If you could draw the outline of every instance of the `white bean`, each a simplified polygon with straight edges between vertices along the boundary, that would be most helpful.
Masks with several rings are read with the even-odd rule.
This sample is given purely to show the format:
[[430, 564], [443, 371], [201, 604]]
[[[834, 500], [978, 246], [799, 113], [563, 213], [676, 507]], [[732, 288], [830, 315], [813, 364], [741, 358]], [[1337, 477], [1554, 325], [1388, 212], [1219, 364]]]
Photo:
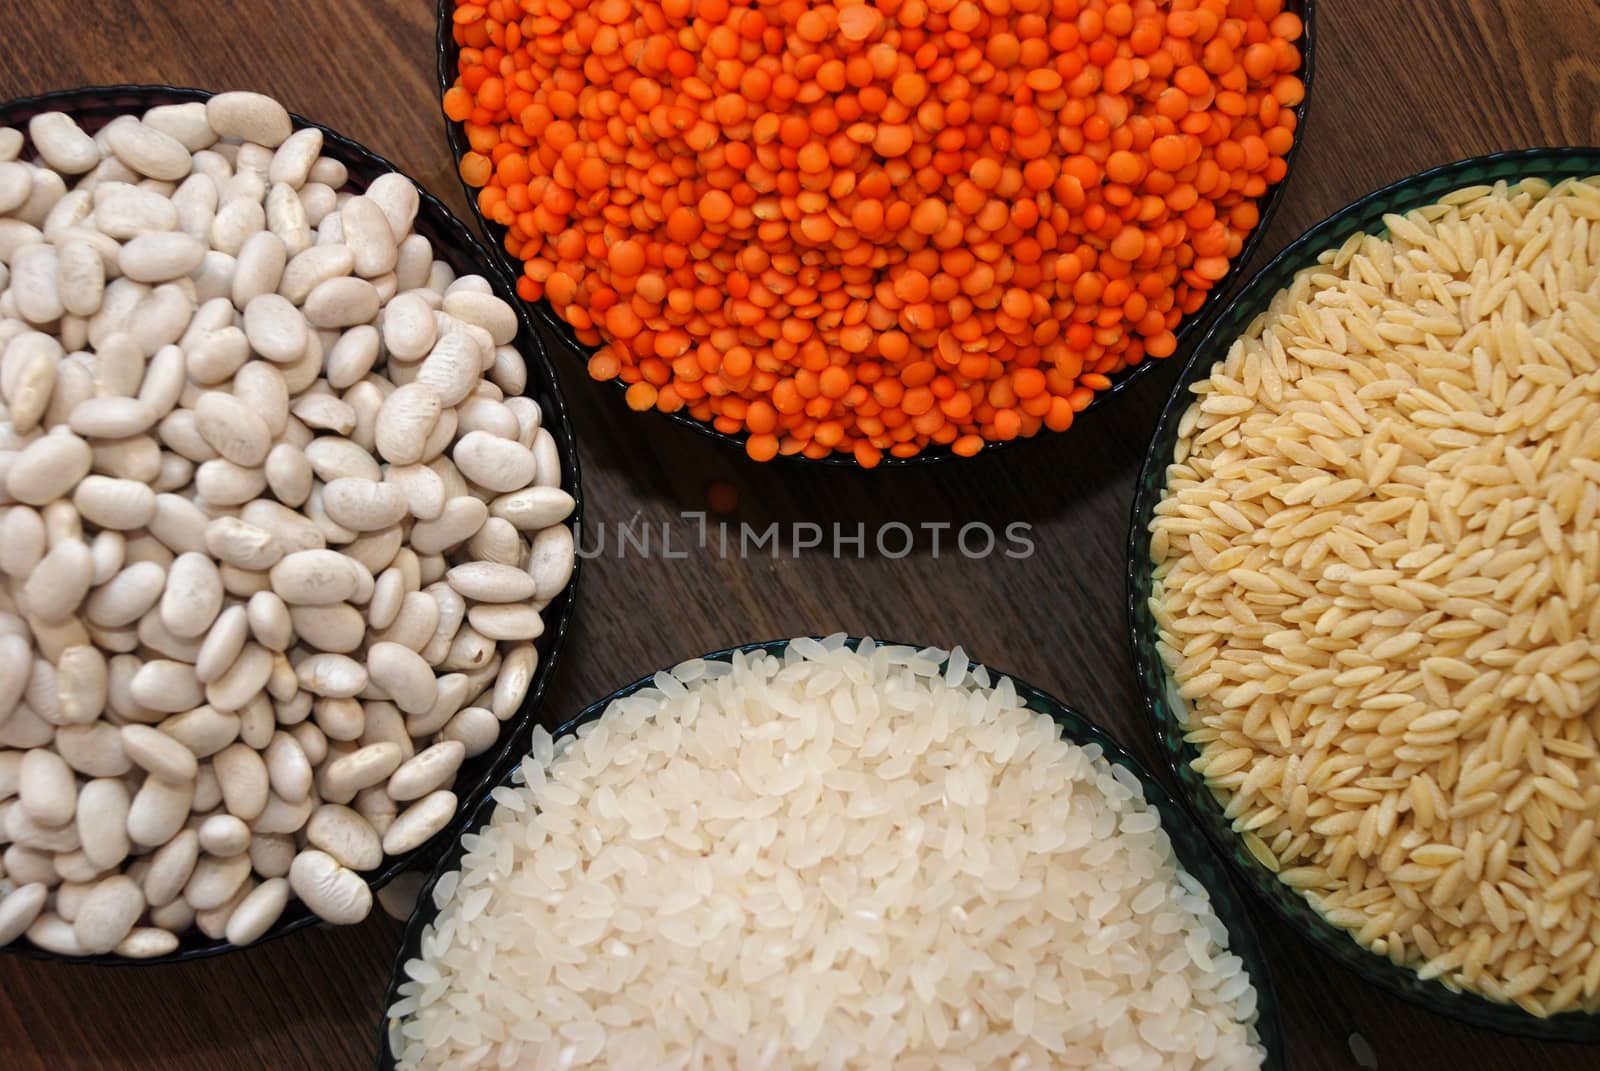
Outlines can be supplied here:
[[64, 312], [83, 317], [91, 316], [100, 308], [105, 287], [105, 265], [98, 251], [87, 241], [65, 241], [59, 245], [57, 266], [60, 294]]
[[[273, 533], [235, 517], [221, 516], [207, 524], [204, 537], [207, 552], [219, 561], [245, 570], [267, 570], [283, 557], [283, 550]], [[268, 473], [270, 485], [270, 454]]]
[[107, 139], [110, 149], [123, 164], [140, 174], [164, 181], [178, 181], [189, 174], [192, 164], [190, 151], [174, 137], [150, 125], [139, 122], [119, 122], [112, 123], [107, 129]]
[[233, 395], [264, 420], [270, 434], [275, 438], [284, 434], [289, 416], [289, 389], [283, 373], [278, 367], [263, 361], [251, 361], [240, 368], [234, 379]]
[[36, 947], [60, 956], [73, 957], [88, 954], [77, 938], [73, 925], [58, 915], [47, 911], [40, 914], [26, 930], [26, 937]]
[[417, 187], [403, 175], [388, 173], [375, 178], [365, 192], [365, 196], [380, 206], [389, 222], [391, 230], [397, 240], [408, 234], [420, 206], [420, 197]]
[[429, 794], [400, 813], [383, 836], [383, 849], [386, 854], [400, 855], [420, 847], [448, 825], [456, 810], [457, 799], [454, 793], [441, 790]]
[[324, 852], [313, 849], [299, 852], [290, 868], [289, 882], [296, 895], [320, 918], [336, 924], [352, 924], [365, 918], [371, 912], [372, 900], [371, 890], [358, 874], [342, 866], [331, 856]]
[[254, 821], [261, 816], [269, 801], [269, 778], [266, 766], [258, 751], [242, 743], [234, 743], [215, 755], [212, 760], [222, 792], [224, 803], [230, 813], [248, 822]]
[[98, 721], [90, 724], [61, 726], [56, 731], [54, 745], [65, 761], [77, 772], [92, 778], [117, 778], [131, 769], [131, 764], [122, 751], [119, 730], [108, 722]]
[[197, 775], [198, 766], [195, 754], [174, 737], [149, 726], [135, 724], [123, 726], [121, 732], [124, 752], [131, 760], [154, 776], [173, 783], [190, 781]]
[[[173, 345], [187, 327], [193, 308], [191, 297], [180, 285], [165, 282], [142, 296], [127, 317], [126, 330], [144, 353], [155, 354], [169, 346], [176, 369], [174, 389], [169, 401], [141, 388], [141, 399], [150, 401], [161, 415], [175, 403], [183, 381], [183, 354]], [[117, 283], [125, 282], [135, 286], [144, 285], [120, 278]], [[151, 371], [147, 369], [146, 385], [151, 384]], [[109, 286], [108, 297], [101, 311], [109, 304]]]
[[0, 518], [0, 571], [12, 577], [26, 576], [38, 563], [46, 550], [46, 536], [43, 521], [36, 511], [26, 506], [12, 506]]
[[45, 623], [61, 622], [74, 613], [89, 591], [93, 573], [92, 555], [88, 547], [77, 539], [66, 539], [53, 547], [29, 576], [22, 588], [22, 596], [30, 614]]
[[437, 743], [420, 752], [402, 764], [389, 779], [386, 789], [391, 798], [402, 802], [417, 799], [450, 783], [466, 756], [465, 744], [454, 740], [446, 740]]
[[459, 740], [466, 746], [468, 757], [474, 757], [488, 750], [498, 737], [499, 723], [492, 712], [481, 707], [466, 707], [457, 713], [440, 733], [440, 738], [446, 740]]
[[302, 688], [316, 695], [328, 698], [349, 698], [360, 694], [367, 686], [369, 677], [367, 669], [360, 663], [344, 655], [320, 653], [304, 658], [295, 669]]
[[419, 554], [432, 554], [444, 552], [471, 538], [482, 526], [488, 517], [489, 509], [480, 499], [465, 496], [453, 498], [446, 502], [437, 519], [430, 521], [418, 521], [412, 528], [412, 546]]
[[58, 254], [54, 245], [29, 245], [11, 258], [11, 294], [19, 315], [30, 323], [50, 323], [60, 319], [66, 308], [61, 302], [61, 289]]
[[443, 406], [454, 406], [466, 400], [482, 379], [480, 356], [470, 336], [463, 332], [452, 332], [438, 339], [422, 362], [415, 381], [434, 388], [439, 393]]
[[287, 603], [295, 605], [323, 605], [347, 601], [356, 593], [359, 583], [356, 565], [343, 555], [331, 550], [301, 550], [288, 555], [270, 569], [269, 574], [273, 590]]
[[220, 194], [217, 184], [211, 176], [197, 170], [184, 180], [175, 192], [169, 202], [176, 214], [172, 226], [198, 241], [208, 241], [216, 212], [220, 202]]
[[212, 250], [236, 257], [250, 237], [266, 229], [267, 219], [265, 209], [258, 198], [246, 195], [229, 195], [231, 190], [218, 191], [221, 202], [211, 219], [208, 236]]
[[520, 351], [510, 345], [502, 345], [495, 348], [493, 365], [489, 371], [491, 381], [509, 395], [518, 395], [526, 389], [528, 380], [526, 363]]
[[139, 282], [160, 283], [186, 276], [200, 265], [206, 254], [205, 246], [183, 232], [154, 232], [140, 235], [123, 246], [119, 260], [119, 266], [124, 275]]
[[440, 419], [443, 403], [437, 391], [425, 384], [411, 383], [396, 389], [384, 402], [377, 416], [376, 433], [376, 448], [384, 459], [393, 464], [412, 464], [423, 460], [428, 436]]
[[218, 136], [206, 119], [206, 108], [202, 102], [194, 101], [178, 104], [162, 105], [151, 108], [143, 116], [144, 124], [169, 136], [180, 142], [189, 153], [195, 153], [214, 145]]
[[294, 839], [286, 835], [262, 833], [253, 829], [254, 835], [248, 850], [254, 871], [263, 878], [268, 880], [286, 876], [295, 853]]
[[54, 171], [39, 170], [34, 173], [32, 186], [28, 198], [20, 208], [14, 210], [13, 215], [19, 221], [36, 226], [43, 223], [51, 209], [66, 194], [66, 185], [62, 177]]
[[545, 529], [533, 538], [530, 546], [527, 569], [536, 586], [535, 599], [542, 603], [548, 603], [566, 586], [574, 571], [576, 558], [573, 531], [565, 526], [557, 525]]
[[46, 112], [33, 117], [29, 123], [29, 137], [47, 165], [55, 171], [70, 175], [82, 174], [92, 169], [100, 161], [100, 151], [93, 138], [82, 130], [70, 116], [59, 112]]
[[155, 514], [156, 496], [147, 485], [134, 481], [89, 474], [79, 483], [73, 494], [73, 503], [83, 518], [103, 528], [119, 531], [128, 531], [144, 527]]
[[233, 137], [270, 148], [276, 148], [291, 136], [292, 126], [287, 110], [275, 100], [262, 94], [243, 91], [218, 93], [206, 101], [206, 118], [211, 128], [221, 137]]
[[437, 694], [437, 683], [430, 667], [415, 651], [401, 644], [390, 642], [376, 642], [369, 647], [367, 659], [368, 674], [372, 681], [386, 693], [403, 712], [417, 713], [431, 708]]
[[547, 428], [539, 427], [532, 448], [535, 457], [537, 470], [534, 482], [536, 486], [553, 488], [561, 486], [562, 480], [561, 459], [553, 437]]
[[205, 693], [207, 702], [217, 710], [227, 712], [242, 710], [259, 694], [269, 681], [274, 663], [272, 653], [265, 648], [255, 644], [247, 644], [229, 666], [218, 678], [207, 685]]
[[198, 758], [210, 757], [232, 743], [239, 736], [241, 721], [237, 715], [219, 711], [208, 705], [202, 705], [169, 717], [160, 723], [160, 731], [180, 742]]
[[19, 884], [0, 898], [0, 947], [9, 944], [28, 930], [43, 910], [49, 895], [49, 888], [42, 882]]
[[62, 826], [71, 821], [75, 813], [77, 802], [77, 793], [73, 771], [57, 753], [41, 748], [31, 750], [24, 756], [19, 773], [18, 795], [23, 809], [32, 820], [42, 826], [53, 828]]
[[103, 954], [111, 951], [130, 933], [146, 906], [145, 897], [137, 884], [127, 876], [118, 875], [105, 879], [94, 886], [78, 910], [72, 929], [78, 945], [85, 954]]
[[385, 482], [398, 488], [404, 497], [407, 511], [416, 518], [424, 521], [437, 519], [444, 509], [446, 496], [443, 482], [433, 470], [423, 465], [389, 465], [383, 474]]
[[455, 591], [467, 599], [480, 602], [505, 603], [524, 602], [534, 597], [535, 581], [526, 571], [515, 566], [483, 561], [465, 563], [451, 568], [446, 575], [446, 580]]
[[232, 278], [231, 303], [242, 309], [254, 298], [262, 294], [275, 292], [282, 281], [288, 258], [287, 248], [282, 238], [268, 230], [251, 235], [240, 248]]
[[323, 133], [315, 128], [304, 128], [289, 135], [279, 146], [273, 156], [268, 175], [270, 181], [274, 183], [285, 183], [297, 189], [304, 185], [322, 149], [323, 143]]
[[353, 407], [331, 394], [315, 393], [304, 393], [296, 399], [292, 411], [295, 418], [312, 431], [330, 431], [339, 435], [346, 435], [354, 430], [356, 417]]
[[59, 654], [56, 667], [57, 699], [57, 716], [63, 725], [85, 725], [95, 721], [104, 712], [108, 693], [108, 665], [104, 654], [98, 648], [84, 644], [76, 644], [66, 648]]
[[180, 941], [176, 933], [157, 926], [136, 926], [111, 950], [117, 955], [131, 959], [149, 959], [168, 955], [177, 950]]
[[286, 183], [277, 183], [272, 185], [266, 196], [265, 207], [265, 217], [268, 230], [283, 240], [287, 254], [296, 254], [312, 246], [314, 241], [305, 207], [296, 190]]
[[373, 870], [380, 864], [384, 855], [379, 835], [360, 814], [346, 806], [329, 803], [316, 808], [308, 821], [305, 831], [306, 840], [309, 845], [325, 852], [344, 866], [357, 871]]
[[194, 797], [194, 782], [176, 784], [151, 776], [145, 778], [131, 805], [127, 822], [128, 835], [134, 844], [146, 847], [157, 847], [165, 844], [177, 834], [187, 817]]
[[191, 876], [199, 857], [198, 837], [195, 830], [186, 829], [166, 842], [151, 855], [151, 864], [143, 882], [143, 891], [148, 903], [157, 907], [163, 906], [178, 897]]
[[273, 876], [264, 881], [245, 896], [230, 914], [224, 932], [227, 942], [236, 946], [248, 945], [261, 938], [281, 916], [287, 905], [290, 888], [289, 882], [283, 876]]
[[428, 355], [436, 339], [436, 329], [432, 310], [421, 297], [410, 293], [400, 293], [384, 307], [382, 323], [383, 342], [393, 357], [403, 361], [417, 361]]
[[398, 745], [388, 742], [381, 742], [362, 747], [340, 758], [331, 760], [322, 770], [318, 782], [323, 798], [331, 802], [346, 802], [362, 789], [384, 783], [396, 771], [403, 759], [403, 754]]
[[166, 589], [160, 604], [162, 621], [174, 635], [185, 638], [201, 637], [211, 626], [222, 606], [223, 589], [216, 565], [209, 556], [194, 551], [180, 554], [168, 571]]
[[457, 467], [466, 478], [484, 489], [499, 493], [517, 491], [527, 486], [534, 479], [536, 464], [533, 452], [514, 441], [503, 439], [482, 431], [472, 431], [463, 436], [456, 444], [451, 456]]
[[340, 210], [341, 225], [344, 242], [354, 256], [354, 270], [358, 275], [369, 278], [391, 272], [396, 267], [398, 250], [396, 236], [382, 207], [368, 196], [355, 196], [344, 202]]
[[150, 429], [163, 414], [150, 402], [135, 398], [112, 396], [88, 398], [72, 408], [69, 425], [75, 433], [86, 438], [107, 439], [119, 439], [141, 434]]
[[215, 910], [229, 901], [249, 877], [251, 866], [248, 856], [242, 853], [227, 858], [220, 858], [207, 854], [200, 857], [183, 891], [184, 898], [198, 911]]
[[136, 621], [159, 600], [165, 585], [165, 568], [151, 561], [137, 561], [128, 565], [111, 580], [92, 593], [87, 604], [87, 615], [90, 620], [106, 627], [121, 627]]
[[207, 391], [200, 396], [193, 410], [196, 430], [221, 457], [239, 466], [250, 468], [263, 465], [271, 445], [270, 432], [263, 418], [234, 395], [218, 391]]
[[446, 295], [443, 304], [443, 312], [463, 321], [482, 327], [489, 332], [496, 346], [509, 344], [516, 337], [518, 326], [516, 313], [507, 303], [491, 293], [481, 293], [469, 290], [456, 290]]
[[544, 633], [544, 624], [539, 612], [531, 604], [486, 604], [472, 606], [468, 612], [468, 622], [475, 631], [489, 639], [499, 641], [520, 641], [536, 639]]
[[[458, 406], [458, 428], [463, 433], [474, 430], [482, 430], [499, 437], [520, 441], [521, 427], [513, 410], [505, 403], [474, 395]], [[531, 445], [531, 437], [529, 443], [523, 445]]]
[[305, 319], [285, 298], [277, 294], [259, 294], [248, 303], [244, 311], [244, 329], [253, 349], [263, 357], [278, 364], [284, 364], [298, 360], [304, 353], [307, 343], [307, 328]]
[[233, 815], [220, 814], [207, 817], [197, 829], [201, 849], [212, 856], [227, 858], [242, 854], [248, 849], [252, 835], [248, 825]]
[[17, 162], [12, 158], [0, 164], [0, 214], [8, 214], [24, 204], [32, 190], [32, 167]]
[[311, 246], [294, 254], [287, 262], [278, 289], [280, 294], [295, 305], [304, 303], [312, 291], [323, 282], [349, 275], [354, 269], [354, 255], [344, 244]]
[[400, 488], [392, 484], [354, 477], [342, 477], [331, 481], [323, 487], [323, 504], [330, 517], [338, 523], [359, 532], [370, 532], [397, 524], [407, 513], [406, 497]]
[[252, 830], [258, 834], [293, 834], [302, 829], [314, 806], [309, 798], [295, 802], [286, 801], [274, 794], [269, 794], [268, 803], [259, 816], [251, 824]]

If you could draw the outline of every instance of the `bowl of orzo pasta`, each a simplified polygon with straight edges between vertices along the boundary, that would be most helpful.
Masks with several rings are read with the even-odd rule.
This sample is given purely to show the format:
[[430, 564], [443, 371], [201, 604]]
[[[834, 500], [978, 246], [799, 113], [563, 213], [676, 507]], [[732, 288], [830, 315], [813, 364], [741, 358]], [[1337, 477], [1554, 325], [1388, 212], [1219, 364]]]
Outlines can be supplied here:
[[1130, 538], [1129, 619], [1135, 665], [1164, 756], [1201, 824], [1259, 894], [1314, 943], [1372, 983], [1439, 1013], [1518, 1035], [1600, 1041], [1600, 426], [1600, 149], [1536, 149], [1471, 159], [1421, 173], [1358, 200], [1297, 239], [1238, 294], [1197, 349], [1164, 412], [1139, 479]]

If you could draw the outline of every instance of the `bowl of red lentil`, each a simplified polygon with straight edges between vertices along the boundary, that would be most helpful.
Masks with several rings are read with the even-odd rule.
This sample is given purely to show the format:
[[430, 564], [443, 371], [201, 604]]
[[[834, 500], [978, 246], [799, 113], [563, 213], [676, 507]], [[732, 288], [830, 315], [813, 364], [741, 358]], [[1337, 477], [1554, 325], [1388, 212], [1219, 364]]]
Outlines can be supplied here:
[[547, 341], [621, 392], [626, 404], [738, 446], [757, 461], [785, 457], [871, 468], [974, 455], [1044, 431], [1066, 432], [1079, 413], [1118, 394], [1155, 363], [1192, 347], [1265, 233], [1298, 147], [1312, 77], [1312, 0], [857, 0], [819, 7], [796, 0], [745, 6], [722, 0], [440, 0], [438, 65], [447, 136], [469, 202]]

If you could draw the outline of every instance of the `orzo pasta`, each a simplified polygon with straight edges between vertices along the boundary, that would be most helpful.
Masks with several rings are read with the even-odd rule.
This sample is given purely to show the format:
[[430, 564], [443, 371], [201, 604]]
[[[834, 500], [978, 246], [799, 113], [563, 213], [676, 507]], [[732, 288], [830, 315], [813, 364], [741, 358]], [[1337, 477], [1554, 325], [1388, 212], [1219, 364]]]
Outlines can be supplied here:
[[1358, 234], [1295, 278], [1194, 391], [1151, 529], [1159, 652], [1175, 679], [1196, 761], [1254, 856], [1366, 947], [1450, 986], [1517, 1003], [1538, 1016], [1600, 1004], [1600, 569], [1600, 178], [1466, 188], [1409, 215], [1386, 217], [1387, 235]]

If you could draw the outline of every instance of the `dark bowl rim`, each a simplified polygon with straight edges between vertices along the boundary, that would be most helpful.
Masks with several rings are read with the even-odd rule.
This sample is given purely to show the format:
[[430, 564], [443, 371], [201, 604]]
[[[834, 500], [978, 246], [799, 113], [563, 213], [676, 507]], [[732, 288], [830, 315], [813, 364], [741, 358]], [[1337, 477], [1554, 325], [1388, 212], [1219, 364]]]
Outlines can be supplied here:
[[[1191, 400], [1188, 387], [1226, 354], [1225, 340], [1218, 337], [1224, 325], [1244, 303], [1271, 300], [1264, 281], [1291, 263], [1309, 264], [1313, 255], [1336, 246], [1351, 233], [1352, 222], [1373, 206], [1437, 180], [1452, 180], [1478, 167], [1502, 165], [1534, 166], [1595, 158], [1600, 175], [1600, 147], [1567, 145], [1507, 150], [1450, 161], [1404, 176], [1356, 198], [1304, 231], [1257, 271], [1226, 302], [1183, 365], [1155, 426], [1134, 486], [1126, 550], [1124, 606], [1131, 666], [1143, 710], [1177, 795], [1240, 882], [1290, 930], [1363, 980], [1413, 1005], [1454, 1020], [1509, 1035], [1554, 1042], [1589, 1043], [1600, 1041], [1600, 1013], [1568, 1012], [1542, 1019], [1513, 1004], [1500, 1003], [1468, 991], [1452, 991], [1437, 981], [1421, 982], [1414, 971], [1356, 944], [1349, 933], [1327, 921], [1298, 894], [1282, 885], [1262, 864], [1244, 862], [1237, 849], [1242, 842], [1227, 827], [1213, 796], [1208, 803], [1195, 797], [1183, 768], [1196, 752], [1158, 711], [1152, 682], [1170, 683], [1165, 667], [1143, 656], [1139, 638], [1149, 616], [1139, 586], [1150, 577], [1148, 525], [1166, 482], [1160, 475], [1169, 462], [1176, 425]], [[1545, 177], [1531, 169], [1525, 178]]]
[[[1216, 915], [1224, 922], [1229, 936], [1229, 953], [1240, 956], [1258, 994], [1256, 1030], [1266, 1052], [1262, 1071], [1284, 1071], [1289, 1066], [1283, 1024], [1269, 960], [1244, 896], [1236, 889], [1228, 868], [1200, 851], [1210, 843], [1204, 835], [1195, 836], [1196, 819], [1155, 777], [1102, 727], [1075, 708], [1034, 685], [967, 656], [969, 667], [985, 667], [995, 685], [1002, 678], [1010, 679], [1023, 706], [1053, 717], [1065, 738], [1081, 746], [1099, 745], [1105, 759], [1135, 775], [1149, 804], [1156, 809], [1164, 830], [1183, 829], [1197, 851], [1181, 850], [1171, 833], [1172, 848], [1184, 871], [1205, 888]], [[397, 1063], [389, 1047], [389, 1010], [397, 1001], [406, 962], [418, 954], [423, 929], [437, 916], [432, 893], [444, 874], [458, 869], [464, 848], [459, 834], [424, 882], [406, 924], [383, 999], [378, 1024], [377, 1069], [392, 1071]], [[590, 704], [550, 732], [557, 741], [600, 717], [611, 704], [654, 685], [654, 672], [622, 686]], [[734, 656], [762, 652], [781, 657], [793, 640], [777, 639], [732, 645], [697, 657], [704, 661], [731, 661]], [[492, 795], [485, 795], [460, 835], [477, 830], [491, 818], [498, 804]], [[952, 654], [947, 649], [873, 638], [874, 647], [903, 647]], [[1215, 880], [1201, 880], [1191, 858], [1210, 868]], [[504, 772], [496, 787], [509, 784], [518, 765]], [[863, 637], [847, 636], [843, 643], [853, 651], [862, 641]]]
[[[394, 163], [351, 138], [295, 112], [289, 112], [294, 129], [316, 128], [341, 157], [367, 165], [374, 175], [392, 172], [409, 180], [419, 193], [419, 220], [425, 215], [460, 260], [480, 270], [502, 296], [509, 295], [519, 321], [517, 348], [528, 365], [528, 391], [540, 386], [552, 405], [542, 408], [542, 423], [556, 439], [563, 463], [562, 487], [574, 497], [574, 509], [567, 523], [578, 533], [583, 507], [578, 454], [570, 413], [560, 387], [557, 372], [500, 262], [488, 256], [475, 234], [444, 203]], [[517, 712], [503, 722], [495, 744], [484, 755], [491, 756], [474, 783], [458, 794], [458, 810], [447, 827], [404, 855], [389, 857], [375, 870], [361, 875], [374, 894], [404, 871], [430, 865], [442, 849], [457, 837], [475, 806], [475, 798], [485, 798], [508, 764], [519, 760], [544, 695], [555, 674], [574, 613], [581, 561], [575, 560], [572, 579], [550, 605], [549, 627], [539, 641], [539, 660], [526, 695]], [[162, 104], [205, 101], [219, 91], [151, 83], [73, 87], [0, 101], [0, 126], [41, 111], [58, 110], [74, 113], [90, 107], [117, 106], [120, 98], [128, 98], [125, 114]], [[219, 939], [185, 946], [163, 956], [135, 959], [113, 955], [61, 956], [18, 939], [0, 947], [0, 953], [69, 964], [133, 968], [192, 961], [247, 950], [322, 921], [292, 901], [284, 916], [251, 945], [236, 946]], [[192, 931], [180, 937], [180, 942], [204, 936]]]
[[[1210, 290], [1198, 311], [1182, 318], [1174, 333], [1178, 345], [1173, 355], [1165, 358], [1147, 358], [1115, 374], [1108, 389], [1096, 393], [1083, 412], [1101, 410], [1154, 367], [1185, 361], [1193, 346], [1245, 281], [1245, 270], [1262, 243], [1296, 169], [1294, 165], [1305, 138], [1314, 82], [1317, 0], [1285, 0], [1286, 9], [1301, 16], [1303, 28], [1298, 44], [1302, 64], [1295, 74], [1305, 86], [1302, 101], [1291, 109], [1298, 115], [1294, 142], [1285, 158], [1285, 176], [1255, 201], [1260, 217], [1225, 274]], [[442, 115], [451, 164], [470, 211], [484, 237], [490, 255], [514, 282], [522, 271], [502, 246], [506, 227], [487, 219], [478, 208], [477, 189], [464, 182], [457, 165], [467, 148], [460, 124]], [[530, 303], [517, 296], [518, 303], [532, 308], [534, 320], [545, 326], [559, 343], [565, 360], [587, 363], [590, 353], [545, 299]], [[454, 0], [439, 0], [436, 51], [439, 96], [454, 85], [456, 48], [451, 31]], [[742, 458], [747, 433], [724, 433], [684, 412], [665, 413], [653, 409], [646, 415], [684, 428], [736, 450]], [[885, 453], [874, 469], [900, 470], [960, 459], [948, 446], [930, 445], [907, 459]], [[853, 456], [832, 451], [822, 459], [783, 453], [772, 459], [787, 464], [863, 469]], [[1042, 441], [1068, 434], [1042, 431], [1032, 437], [986, 442], [973, 458], [985, 457], [1018, 444]], [[607, 384], [619, 401], [627, 386], [615, 379]]]

